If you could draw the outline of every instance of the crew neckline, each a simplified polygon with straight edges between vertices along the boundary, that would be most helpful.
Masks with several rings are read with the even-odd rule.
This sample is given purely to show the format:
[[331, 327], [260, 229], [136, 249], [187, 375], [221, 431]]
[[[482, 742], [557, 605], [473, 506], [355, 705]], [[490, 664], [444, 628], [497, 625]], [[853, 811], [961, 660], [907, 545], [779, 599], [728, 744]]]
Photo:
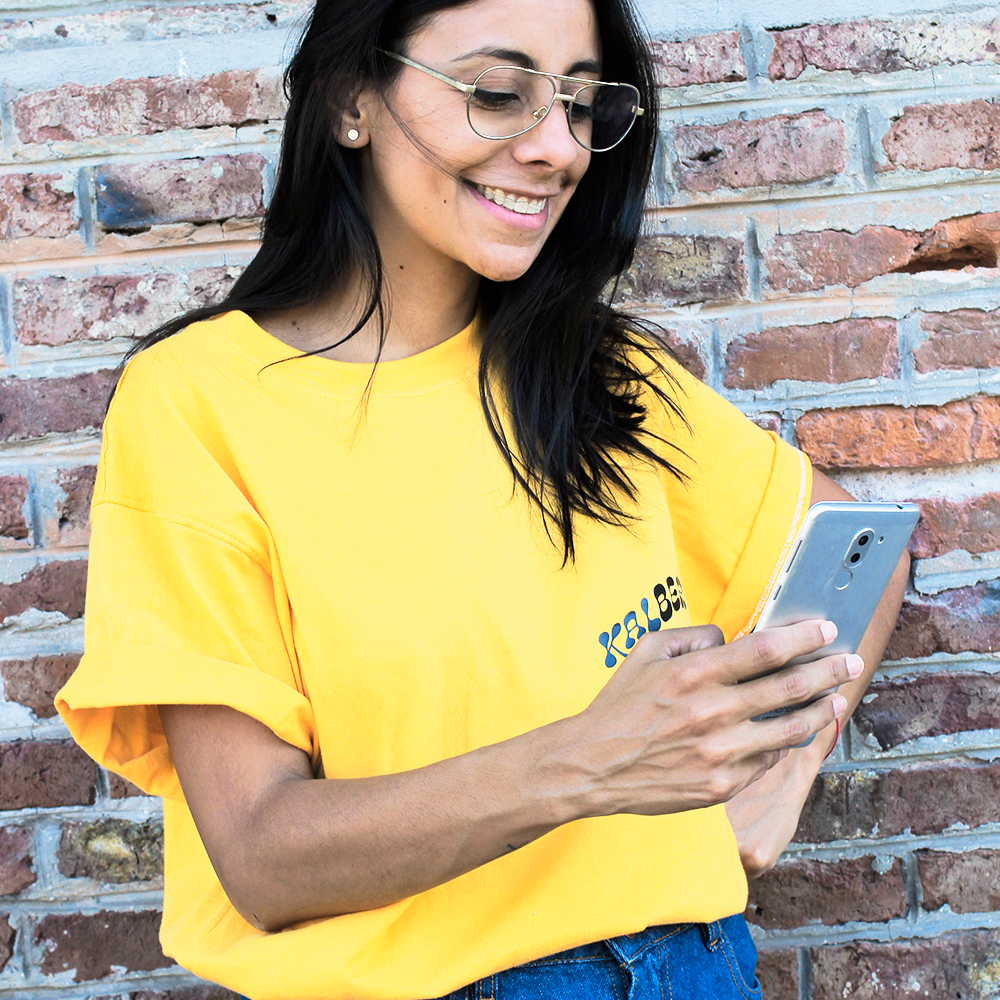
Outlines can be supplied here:
[[309, 356], [285, 343], [266, 331], [243, 311], [235, 310], [205, 321], [220, 324], [219, 333], [238, 351], [261, 369], [259, 375], [309, 391], [339, 396], [359, 397], [368, 389], [370, 395], [402, 395], [435, 390], [472, 376], [478, 370], [479, 350], [479, 313], [466, 327], [440, 343], [406, 358], [380, 361], [376, 364], [348, 362], [317, 356]]

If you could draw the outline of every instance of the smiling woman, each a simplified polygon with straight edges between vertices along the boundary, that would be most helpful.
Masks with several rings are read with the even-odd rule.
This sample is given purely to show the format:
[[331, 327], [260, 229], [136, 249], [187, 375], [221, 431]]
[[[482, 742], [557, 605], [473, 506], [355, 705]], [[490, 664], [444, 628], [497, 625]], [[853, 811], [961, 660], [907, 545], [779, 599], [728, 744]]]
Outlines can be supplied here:
[[[281, 162], [259, 253], [223, 303], [170, 321], [133, 350], [108, 412], [94, 502], [84, 659], [56, 702], [73, 735], [97, 760], [164, 799], [166, 851], [163, 950], [190, 969], [260, 1000], [459, 997], [759, 997], [754, 949], [742, 919], [749, 873], [765, 870], [784, 848], [836, 724], [860, 698], [867, 679], [860, 656], [838, 654], [790, 668], [787, 662], [831, 642], [832, 624], [817, 621], [746, 635], [810, 501], [844, 496], [796, 451], [752, 424], [676, 364], [647, 325], [614, 308], [613, 283], [634, 253], [656, 138], [656, 97], [647, 53], [626, 0], [320, 0], [286, 77], [289, 105]], [[899, 574], [860, 650], [876, 664], [899, 605]], [[753, 718], [815, 698], [808, 706], [762, 723]]]

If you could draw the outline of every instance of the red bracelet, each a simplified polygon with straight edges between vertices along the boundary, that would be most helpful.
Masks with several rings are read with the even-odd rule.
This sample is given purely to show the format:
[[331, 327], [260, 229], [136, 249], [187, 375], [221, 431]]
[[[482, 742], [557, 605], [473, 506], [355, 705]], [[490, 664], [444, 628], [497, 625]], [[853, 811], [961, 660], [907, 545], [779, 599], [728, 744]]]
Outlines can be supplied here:
[[825, 756], [824, 760], [828, 759], [836, 747], [840, 737], [841, 731], [841, 725], [839, 717], [835, 720], [837, 728], [837, 734], [834, 742]]

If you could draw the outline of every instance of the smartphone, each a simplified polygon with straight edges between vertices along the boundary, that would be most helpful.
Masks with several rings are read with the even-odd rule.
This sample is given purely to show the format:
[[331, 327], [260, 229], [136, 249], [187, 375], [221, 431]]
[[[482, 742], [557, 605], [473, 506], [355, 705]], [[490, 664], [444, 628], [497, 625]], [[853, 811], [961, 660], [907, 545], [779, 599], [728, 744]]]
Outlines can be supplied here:
[[[832, 654], [856, 652], [919, 518], [920, 508], [911, 503], [819, 502], [810, 508], [775, 582], [774, 587], [754, 630], [797, 623], [809, 619], [832, 620], [839, 631], [832, 643], [812, 653], [793, 659], [790, 664], [809, 662]], [[807, 703], [774, 710], [756, 718], [772, 718], [803, 707]]]

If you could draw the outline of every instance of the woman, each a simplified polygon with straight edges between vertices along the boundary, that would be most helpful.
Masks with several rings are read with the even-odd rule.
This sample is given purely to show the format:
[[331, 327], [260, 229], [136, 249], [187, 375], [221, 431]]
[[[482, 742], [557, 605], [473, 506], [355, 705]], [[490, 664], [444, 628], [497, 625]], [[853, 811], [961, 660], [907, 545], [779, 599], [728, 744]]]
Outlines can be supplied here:
[[[847, 496], [792, 449], [752, 425], [658, 350], [644, 327], [606, 305], [606, 289], [634, 252], [656, 133], [655, 92], [641, 37], [624, 0], [320, 1], [288, 74], [290, 101], [278, 178], [259, 253], [224, 303], [169, 323], [133, 354], [109, 411], [95, 496], [85, 658], [58, 700], [71, 732], [96, 759], [165, 799], [166, 855], [163, 949], [190, 969], [260, 1000], [456, 996], [758, 996], [753, 948], [742, 920], [746, 877], [771, 865], [790, 838], [819, 762], [860, 696], [892, 627], [906, 570], [902, 565], [860, 652], [787, 669], [790, 658], [824, 647], [833, 632], [821, 621], [745, 635], [809, 501]], [[837, 687], [841, 690], [779, 720], [751, 722], [760, 713]]]

